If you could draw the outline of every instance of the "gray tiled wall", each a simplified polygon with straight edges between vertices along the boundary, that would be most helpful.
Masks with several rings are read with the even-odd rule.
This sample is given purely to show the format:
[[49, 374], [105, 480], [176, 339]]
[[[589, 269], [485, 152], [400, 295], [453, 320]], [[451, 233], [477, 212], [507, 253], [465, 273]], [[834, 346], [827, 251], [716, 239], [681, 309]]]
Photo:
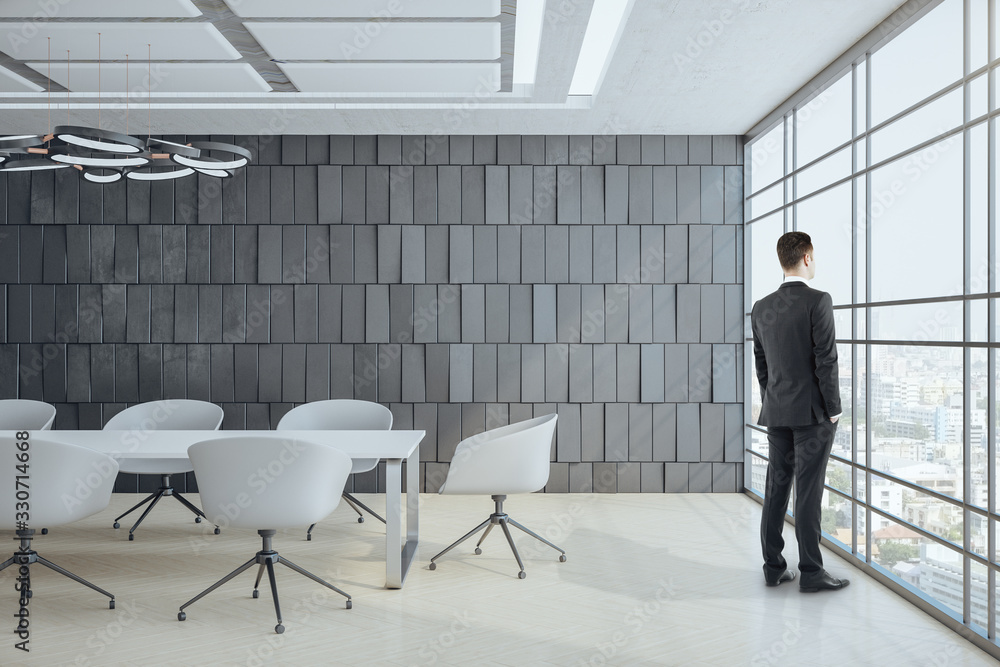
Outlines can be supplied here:
[[[439, 488], [458, 439], [485, 429], [551, 412], [560, 416], [548, 492], [735, 492], [742, 476], [742, 153], [734, 136], [286, 136], [215, 138], [241, 143], [255, 152], [255, 163], [224, 182], [206, 176], [156, 184], [127, 181], [103, 187], [79, 181], [73, 171], [0, 174], [0, 296], [5, 317], [0, 334], [0, 397], [35, 398], [58, 404], [57, 428], [98, 428], [129, 403], [182, 396], [218, 402], [225, 410], [224, 428], [270, 428], [296, 403], [329, 398], [360, 398], [388, 404], [399, 428], [423, 428], [429, 433], [421, 446], [421, 484], [427, 492]], [[382, 488], [384, 473], [377, 470], [352, 480], [356, 491]], [[122, 474], [118, 491], [146, 490], [159, 481]]]

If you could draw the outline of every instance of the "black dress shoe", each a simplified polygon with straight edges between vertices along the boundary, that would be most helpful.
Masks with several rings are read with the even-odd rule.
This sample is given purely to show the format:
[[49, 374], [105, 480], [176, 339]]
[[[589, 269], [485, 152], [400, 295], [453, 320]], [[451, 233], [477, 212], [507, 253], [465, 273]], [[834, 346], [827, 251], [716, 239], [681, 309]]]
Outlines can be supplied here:
[[810, 577], [808, 580], [804, 577], [800, 582], [800, 592], [817, 592], [823, 590], [837, 590], [845, 587], [849, 585], [849, 580], [845, 578], [838, 578], [834, 577], [824, 570], [818, 575]]
[[776, 578], [765, 576], [766, 585], [770, 587], [775, 587], [785, 582], [791, 581], [795, 579], [795, 573], [789, 570], [785, 570]]

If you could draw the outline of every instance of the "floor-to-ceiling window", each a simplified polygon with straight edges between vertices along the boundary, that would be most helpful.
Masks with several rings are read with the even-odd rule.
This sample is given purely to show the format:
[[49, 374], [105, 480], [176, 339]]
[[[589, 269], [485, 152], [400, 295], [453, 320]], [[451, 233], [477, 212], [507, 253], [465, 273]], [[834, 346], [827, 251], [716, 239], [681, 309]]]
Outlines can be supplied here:
[[[751, 137], [746, 147], [746, 278], [748, 306], [777, 287], [782, 278], [774, 242], [784, 231], [801, 230], [812, 235], [818, 268], [813, 286], [832, 294], [836, 316], [843, 416], [834, 446], [823, 504], [823, 530], [843, 550], [995, 643], [998, 632], [1000, 495], [997, 491], [1000, 321], [998, 317], [996, 192], [998, 176], [997, 79], [1000, 73], [1000, 0], [944, 0], [831, 78], [811, 98], [792, 106], [776, 123]], [[752, 397], [747, 403], [747, 489], [762, 495], [768, 450], [766, 432], [755, 425], [760, 406], [747, 316], [747, 375]]]

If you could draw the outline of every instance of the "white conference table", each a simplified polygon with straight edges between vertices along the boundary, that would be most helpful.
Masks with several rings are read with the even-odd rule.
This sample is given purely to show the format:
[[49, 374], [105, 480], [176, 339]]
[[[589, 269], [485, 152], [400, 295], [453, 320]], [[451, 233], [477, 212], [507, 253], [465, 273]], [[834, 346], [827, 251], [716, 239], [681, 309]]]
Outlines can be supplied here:
[[[393, 589], [402, 587], [416, 550], [418, 539], [419, 477], [419, 444], [425, 434], [424, 430], [357, 431], [316, 430], [176, 431], [52, 430], [30, 432], [33, 439], [75, 444], [103, 452], [118, 460], [139, 459], [177, 462], [181, 471], [189, 462], [186, 449], [192, 444], [200, 441], [237, 436], [271, 436], [323, 443], [336, 448], [353, 458], [380, 458], [386, 460], [386, 587]], [[406, 460], [406, 528], [404, 533], [402, 525], [402, 464]], [[0, 431], [4, 435], [14, 436], [14, 431]]]

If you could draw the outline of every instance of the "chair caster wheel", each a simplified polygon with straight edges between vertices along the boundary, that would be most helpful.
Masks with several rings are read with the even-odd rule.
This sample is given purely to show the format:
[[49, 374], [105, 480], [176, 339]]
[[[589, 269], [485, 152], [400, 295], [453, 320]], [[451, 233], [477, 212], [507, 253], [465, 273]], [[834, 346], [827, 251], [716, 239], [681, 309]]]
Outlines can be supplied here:
[[346, 609], [352, 609], [352, 607], [353, 605], [351, 600], [347, 600], [346, 603]]
[[185, 621], [186, 619], [186, 613], [180, 611], [177, 615], [178, 621]]
[[47, 528], [43, 528], [42, 530], [41, 528], [41, 534], [43, 535], [47, 535], [49, 531]]
[[435, 570], [437, 566], [436, 567], [436, 563], [432, 562], [429, 565], [429, 569], [431, 570]]
[[519, 579], [525, 579], [526, 575], [526, 572], [522, 570], [517, 575]]
[[306, 536], [307, 541], [312, 541], [312, 537], [311, 534], [307, 534], [307, 538]]
[[283, 633], [285, 629], [283, 625], [279, 624], [275, 626], [275, 631], [278, 635]]
[[365, 520], [363, 516], [359, 516], [357, 522], [360, 523], [364, 523]]
[[113, 527], [115, 529], [119, 529], [120, 527], [120, 525], [118, 521], [114, 522]]
[[115, 608], [115, 602], [112, 598], [109, 603], [109, 609], [114, 610]]
[[560, 555], [559, 560], [559, 562], [566, 562], [567, 560], [567, 559], [566, 555]]
[[259, 590], [255, 589], [252, 593], [252, 598], [257, 599], [259, 598]]
[[215, 527], [214, 531], [213, 531], [215, 535], [219, 535], [221, 532], [220, 528], [219, 527]]
[[200, 516], [196, 516], [195, 521], [195, 523], [200, 523], [202, 522], [202, 518]]
[[130, 533], [128, 539], [129, 541], [133, 541], [134, 539], [134, 534]]
[[481, 548], [477, 547], [476, 546], [474, 553], [477, 555], [481, 555], [482, 553], [482, 552]]

